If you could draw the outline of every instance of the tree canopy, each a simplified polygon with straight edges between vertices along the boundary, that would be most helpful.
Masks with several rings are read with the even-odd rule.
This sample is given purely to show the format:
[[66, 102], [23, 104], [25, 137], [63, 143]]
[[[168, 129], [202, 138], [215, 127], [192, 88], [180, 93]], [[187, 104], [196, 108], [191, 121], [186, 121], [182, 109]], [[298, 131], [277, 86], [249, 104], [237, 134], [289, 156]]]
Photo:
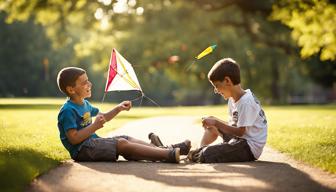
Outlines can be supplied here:
[[[34, 48], [42, 56], [38, 58], [28, 57], [33, 61], [31, 67], [33, 75], [38, 65], [42, 70], [48, 65], [48, 78], [54, 81], [57, 71], [66, 66], [79, 66], [86, 69], [95, 85], [95, 98], [101, 98], [111, 49], [114, 47], [133, 64], [144, 91], [163, 104], [189, 104], [219, 103], [219, 97], [213, 95], [211, 86], [207, 80], [207, 72], [216, 61], [224, 57], [232, 57], [241, 64], [243, 86], [251, 88], [263, 99], [272, 102], [285, 102], [289, 95], [304, 94], [313, 81], [329, 88], [335, 83], [335, 29], [332, 24], [335, 19], [335, 5], [325, 0], [320, 4], [315, 1], [260, 1], [228, 0], [222, 1], [200, 0], [193, 1], [161, 0], [157, 1], [141, 0], [108, 0], [88, 1], [42, 0], [22, 1], [0, 1], [0, 8], [3, 12], [4, 27], [19, 25], [26, 25], [22, 32], [30, 28], [40, 29], [39, 33], [26, 38], [23, 44], [33, 45], [39, 41], [33, 39], [44, 37], [45, 46]], [[195, 61], [194, 57], [205, 48], [213, 44], [219, 45], [216, 51], [202, 59]], [[5, 65], [20, 65], [21, 61], [13, 61], [4, 58], [1, 63]], [[3, 88], [0, 95], [22, 95]], [[17, 47], [17, 44], [6, 44], [1, 47]], [[0, 32], [4, 39], [8, 37], [4, 30]], [[189, 71], [184, 68], [195, 62]], [[10, 81], [11, 77], [6, 77], [5, 85]], [[316, 73], [315, 68], [320, 67], [320, 73]], [[11, 50], [11, 55], [15, 55], [16, 50]], [[55, 95], [51, 90], [45, 92]], [[26, 50], [27, 56], [31, 51]]]
[[281, 0], [273, 5], [273, 11], [271, 17], [272, 19], [280, 21], [292, 29], [292, 36], [301, 48], [301, 57], [306, 58], [319, 54], [321, 60], [336, 60], [336, 5], [328, 2], [327, 0], [313, 0], [309, 1], [293, 0]]

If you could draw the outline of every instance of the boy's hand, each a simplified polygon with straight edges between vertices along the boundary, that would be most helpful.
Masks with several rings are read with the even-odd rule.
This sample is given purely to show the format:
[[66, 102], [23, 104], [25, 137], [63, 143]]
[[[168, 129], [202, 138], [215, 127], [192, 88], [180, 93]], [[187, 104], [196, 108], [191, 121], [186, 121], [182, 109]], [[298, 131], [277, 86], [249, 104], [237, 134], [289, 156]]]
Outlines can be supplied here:
[[207, 116], [209, 117], [202, 117], [202, 126], [205, 128], [216, 128], [216, 126], [217, 118], [212, 116]]
[[121, 112], [122, 111], [124, 110], [129, 111], [132, 106], [132, 105], [131, 101], [125, 101], [121, 102], [118, 106], [118, 108]]
[[97, 129], [98, 129], [102, 128], [104, 124], [106, 121], [103, 115], [97, 115], [95, 120], [93, 124], [95, 125]]

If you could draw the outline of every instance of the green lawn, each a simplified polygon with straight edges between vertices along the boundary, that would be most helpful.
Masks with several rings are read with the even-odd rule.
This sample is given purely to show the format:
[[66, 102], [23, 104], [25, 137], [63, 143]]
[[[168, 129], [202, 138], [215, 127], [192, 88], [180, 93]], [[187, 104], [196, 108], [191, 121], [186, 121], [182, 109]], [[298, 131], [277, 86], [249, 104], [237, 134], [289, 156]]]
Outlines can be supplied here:
[[[69, 158], [68, 152], [64, 149], [59, 140], [57, 125], [57, 116], [59, 108], [64, 101], [63, 99], [0, 99], [0, 172], [1, 176], [0, 185], [2, 191], [21, 191], [32, 179]], [[328, 105], [326, 106], [296, 106], [274, 107], [265, 107], [265, 111], [269, 122], [269, 130], [268, 145], [282, 152], [288, 153], [296, 159], [300, 160], [321, 168], [332, 173], [336, 173], [336, 128], [335, 124], [336, 120], [336, 105]], [[142, 118], [165, 115], [194, 115], [198, 116], [209, 115], [217, 116], [223, 119], [227, 117], [227, 110], [226, 106], [208, 106], [204, 107], [149, 107], [134, 108], [130, 111], [121, 113], [117, 118], [106, 124], [104, 128], [98, 131], [98, 135], [103, 135], [117, 128], [130, 121]], [[96, 104], [103, 112], [115, 106], [112, 104], [101, 104]]]
[[330, 106], [306, 106], [284, 107], [266, 107], [266, 113], [268, 114], [269, 130], [268, 145], [269, 145], [278, 150], [289, 154], [294, 158], [335, 174], [336, 172], [336, 107], [335, 105]]

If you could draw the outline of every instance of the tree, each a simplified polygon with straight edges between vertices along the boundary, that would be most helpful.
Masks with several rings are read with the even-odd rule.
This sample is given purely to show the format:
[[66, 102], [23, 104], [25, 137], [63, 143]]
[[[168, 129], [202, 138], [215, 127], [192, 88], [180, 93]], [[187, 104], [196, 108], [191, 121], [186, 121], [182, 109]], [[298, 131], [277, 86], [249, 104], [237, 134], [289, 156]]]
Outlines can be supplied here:
[[[212, 88], [207, 79], [207, 72], [216, 61], [224, 57], [234, 57], [242, 67], [242, 79], [244, 87], [252, 88], [262, 99], [272, 98], [272, 102], [284, 101], [289, 93], [299, 84], [287, 82], [298, 78], [304, 82], [305, 78], [301, 68], [308, 69], [299, 58], [299, 50], [295, 43], [290, 37], [290, 29], [278, 21], [268, 18], [272, 12], [272, 1], [261, 1], [230, 0], [222, 1], [198, 0], [190, 2], [171, 0], [150, 1], [146, 0], [137, 1], [133, 0], [107, 1], [102, 0], [96, 1], [46, 1], [5, 1], [0, 3], [0, 9], [6, 10], [9, 15], [8, 22], [30, 18], [46, 28], [48, 36], [52, 41], [53, 49], [59, 53], [56, 70], [63, 66], [75, 65], [87, 69], [96, 89], [95, 99], [101, 98], [104, 84], [104, 78], [109, 60], [111, 48], [115, 47], [133, 64], [144, 91], [160, 103], [173, 104], [189, 104], [218, 102], [218, 98], [212, 92]], [[213, 44], [218, 44], [216, 51], [201, 60], [197, 61], [190, 70], [186, 71], [185, 67], [194, 62], [194, 57], [205, 48]]]
[[292, 29], [292, 36], [301, 48], [301, 57], [306, 58], [316, 55], [318, 55], [322, 61], [329, 60], [336, 60], [336, 8], [335, 4], [331, 3], [327, 0], [310, 0], [306, 1], [296, 0], [281, 0], [273, 5], [273, 11], [271, 17], [272, 19], [280, 21]]
[[51, 71], [53, 70], [53, 66], [48, 62], [52, 57], [51, 43], [45, 34], [44, 30], [41, 26], [35, 25], [30, 19], [27, 23], [15, 22], [11, 25], [5, 25], [4, 20], [6, 15], [2, 12], [0, 12], [0, 39], [1, 43], [0, 50], [0, 74], [1, 78], [0, 85], [0, 97], [23, 96], [33, 96], [42, 95], [46, 96], [54, 86], [56, 84], [50, 82]]

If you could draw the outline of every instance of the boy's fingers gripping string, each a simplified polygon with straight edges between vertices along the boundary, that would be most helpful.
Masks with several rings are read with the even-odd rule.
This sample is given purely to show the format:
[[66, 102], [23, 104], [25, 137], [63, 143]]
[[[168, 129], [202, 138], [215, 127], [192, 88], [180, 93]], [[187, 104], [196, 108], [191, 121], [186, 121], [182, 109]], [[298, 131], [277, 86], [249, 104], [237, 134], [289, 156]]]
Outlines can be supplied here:
[[105, 122], [105, 118], [103, 116], [99, 116], [98, 118], [100, 122], [106, 123]]

